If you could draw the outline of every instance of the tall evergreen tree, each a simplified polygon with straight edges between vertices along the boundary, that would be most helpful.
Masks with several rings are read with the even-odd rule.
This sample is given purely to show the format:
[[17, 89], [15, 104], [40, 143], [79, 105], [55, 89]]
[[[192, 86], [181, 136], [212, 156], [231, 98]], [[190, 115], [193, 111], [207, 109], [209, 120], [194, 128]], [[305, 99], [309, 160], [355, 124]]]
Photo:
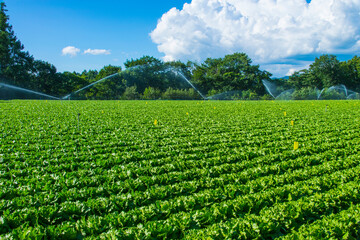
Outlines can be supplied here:
[[26, 51], [24, 51], [24, 47], [20, 41], [16, 37], [11, 25], [9, 23], [9, 16], [5, 13], [7, 12], [5, 3], [1, 1], [0, 6], [0, 74], [3, 81], [20, 86], [25, 87], [31, 86], [31, 74], [33, 66], [34, 58]]

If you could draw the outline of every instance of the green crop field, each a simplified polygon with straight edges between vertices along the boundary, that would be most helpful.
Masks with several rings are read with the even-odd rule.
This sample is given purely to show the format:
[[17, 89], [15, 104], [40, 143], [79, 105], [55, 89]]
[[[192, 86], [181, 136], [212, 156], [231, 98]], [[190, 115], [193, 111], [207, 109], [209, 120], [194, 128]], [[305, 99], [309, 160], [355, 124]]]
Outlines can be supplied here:
[[301, 239], [313, 237], [313, 239], [360, 239], [360, 101], [147, 101], [0, 101], [0, 239], [264, 239]]

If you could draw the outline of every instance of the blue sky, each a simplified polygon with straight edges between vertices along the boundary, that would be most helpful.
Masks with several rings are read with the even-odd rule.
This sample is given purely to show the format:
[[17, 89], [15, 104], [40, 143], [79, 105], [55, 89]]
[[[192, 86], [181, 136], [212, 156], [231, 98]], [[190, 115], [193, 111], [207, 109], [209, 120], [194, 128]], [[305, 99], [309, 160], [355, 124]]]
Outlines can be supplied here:
[[[85, 69], [99, 69], [109, 64], [122, 66], [126, 59], [138, 58], [144, 55], [150, 55], [160, 58], [165, 55], [157, 50], [157, 45], [152, 42], [149, 34], [156, 26], [158, 20], [162, 15], [173, 7], [181, 8], [186, 1], [182, 0], [128, 1], [104, 0], [100, 1], [66, 0], [13, 0], [5, 1], [13, 28], [16, 35], [24, 45], [26, 50], [36, 58], [47, 61], [55, 65], [59, 71], [76, 71], [80, 72]], [[89, 49], [103, 49], [110, 50], [110, 55], [85, 55], [81, 53], [74, 57], [62, 56], [62, 49], [67, 46], [74, 46], [82, 51]]]
[[335, 54], [343, 61], [360, 54], [360, 1], [355, 0], [195, 0], [118, 1], [110, 0], [95, 1], [72, 0], [6, 0], [10, 21], [17, 36], [28, 50], [35, 58], [47, 61], [55, 65], [59, 71], [80, 71], [92, 69], [99, 69], [108, 64], [121, 66], [128, 59], [150, 55], [165, 60], [195, 61], [200, 63], [208, 57], [219, 57], [236, 52], [246, 52], [255, 64], [279, 77], [307, 67], [321, 54]]

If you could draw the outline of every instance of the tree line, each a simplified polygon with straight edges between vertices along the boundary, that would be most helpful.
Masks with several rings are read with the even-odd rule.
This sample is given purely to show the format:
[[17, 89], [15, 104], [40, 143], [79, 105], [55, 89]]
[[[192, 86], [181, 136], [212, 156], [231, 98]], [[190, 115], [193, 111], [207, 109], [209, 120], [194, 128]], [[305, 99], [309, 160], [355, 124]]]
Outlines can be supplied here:
[[[0, 12], [0, 82], [36, 91], [58, 97], [62, 97], [70, 93], [70, 98], [77, 99], [200, 99], [201, 97], [198, 91], [204, 95], [209, 96], [224, 92], [239, 91], [238, 99], [270, 99], [261, 80], [273, 82], [284, 88], [294, 88], [298, 91], [305, 91], [316, 88], [321, 89], [335, 85], [342, 84], [355, 91], [360, 91], [360, 58], [356, 56], [347, 61], [339, 61], [335, 55], [323, 55], [315, 59], [314, 63], [307, 69], [296, 72], [287, 79], [271, 79], [272, 74], [266, 71], [260, 70], [260, 66], [252, 64], [252, 60], [244, 53], [234, 53], [221, 58], [209, 58], [201, 63], [176, 61], [172, 62], [165, 62], [151, 56], [144, 56], [140, 58], [128, 60], [124, 63], [125, 69], [118, 66], [107, 65], [100, 70], [85, 70], [81, 73], [73, 72], [58, 72], [55, 66], [45, 61], [37, 60], [28, 52], [24, 50], [24, 46], [16, 36], [9, 22], [5, 3], [2, 1]], [[76, 93], [76, 91], [98, 81], [102, 82], [91, 87]], [[6, 97], [5, 91], [0, 89], [0, 98]], [[111, 78], [103, 81], [102, 79], [110, 75], [115, 75]], [[17, 97], [22, 98], [17, 93]]]

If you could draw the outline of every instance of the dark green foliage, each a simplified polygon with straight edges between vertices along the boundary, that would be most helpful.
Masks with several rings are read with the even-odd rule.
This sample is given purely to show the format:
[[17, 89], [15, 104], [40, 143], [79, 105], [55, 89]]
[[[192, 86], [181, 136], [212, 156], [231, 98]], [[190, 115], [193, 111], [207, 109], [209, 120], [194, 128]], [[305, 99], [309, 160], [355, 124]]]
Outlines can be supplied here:
[[60, 89], [58, 91], [58, 95], [60, 96], [64, 96], [69, 93], [73, 92], [75, 90], [80, 89], [80, 88], [89, 84], [88, 80], [93, 81], [95, 80], [92, 78], [87, 78], [84, 74], [80, 75], [75, 73], [68, 72], [64, 72], [60, 74], [59, 75], [61, 85]]
[[125, 90], [122, 96], [122, 99], [127, 100], [136, 100], [140, 98], [140, 96], [138, 92], [137, 91], [137, 87], [134, 85], [135, 86], [127, 87]]
[[[123, 85], [124, 81], [119, 75], [111, 78], [100, 83], [102, 84], [97, 84], [87, 90], [86, 90], [78, 94], [84, 98], [82, 99], [91, 99], [96, 100], [94, 99], [102, 100], [119, 99], [124, 92], [126, 87]], [[88, 84], [100, 80], [106, 77], [117, 73], [121, 74], [121, 67], [109, 65], [102, 68], [96, 76], [95, 76], [94, 72], [92, 75], [96, 77], [90, 82], [88, 78]]]
[[162, 92], [164, 92], [170, 87], [176, 89], [186, 89], [192, 87], [183, 79], [177, 75], [177, 71], [183, 73], [185, 77], [190, 75], [184, 63], [178, 62], [171, 62], [165, 63], [162, 61], [153, 57], [147, 56], [135, 60], [127, 61], [124, 64], [127, 68], [122, 74], [127, 86], [136, 85], [139, 92], [142, 93], [144, 92], [146, 88], [150, 87], [158, 89]]
[[153, 100], [158, 99], [161, 97], [161, 91], [158, 89], [151, 87], [147, 87], [144, 91], [143, 95], [143, 99], [149, 100]]
[[29, 86], [29, 88], [35, 90], [43, 92], [52, 95], [58, 95], [59, 91], [62, 87], [61, 77], [59, 73], [57, 73], [55, 66], [47, 62], [36, 60], [34, 63], [33, 67], [32, 76], [31, 86]]
[[309, 69], [309, 73], [313, 76], [313, 81], [311, 82], [312, 86], [318, 87], [320, 89], [324, 88], [328, 88], [332, 86], [342, 84], [344, 83], [343, 76], [342, 70], [340, 64], [340, 62], [335, 55], [323, 55], [318, 58], [315, 58], [315, 59], [314, 63], [310, 65]]
[[308, 87], [304, 87], [294, 91], [292, 94], [292, 99], [295, 100], [316, 100], [318, 99], [318, 95], [320, 94], [318, 89], [316, 88]]
[[185, 89], [174, 89], [170, 87], [162, 94], [162, 99], [166, 99], [181, 100], [192, 100], [201, 99], [201, 97], [193, 88]]
[[0, 5], [0, 69], [0, 75], [1, 79], [7, 83], [11, 84], [15, 84], [22, 87], [27, 87], [31, 86], [31, 73], [33, 69], [34, 60], [32, 56], [26, 51], [24, 51], [24, 47], [21, 42], [17, 39], [11, 26], [8, 22], [9, 18], [6, 13], [6, 6], [4, 2], [1, 2]]
[[341, 62], [341, 65], [343, 73], [344, 85], [345, 85], [350, 89], [352, 89], [356, 91], [360, 91], [360, 57], [356, 56], [353, 57], [353, 58], [347, 61]]
[[223, 58], [213, 59], [209, 58], [200, 65], [196, 65], [192, 72], [193, 74], [192, 80], [199, 88], [205, 92], [209, 92], [213, 91], [222, 92], [237, 90], [252, 90], [261, 95], [265, 94], [265, 89], [262, 83], [262, 80], [269, 80], [271, 75], [269, 72], [259, 70], [259, 65], [251, 65], [252, 61], [245, 53], [236, 53], [231, 55], [227, 55]]
[[308, 70], [306, 69], [296, 72], [289, 78], [289, 84], [297, 89], [300, 89], [305, 87], [322, 89], [341, 84], [345, 85], [346, 87], [355, 91], [360, 91], [360, 57], [355, 56], [350, 60], [342, 62], [339, 61], [336, 56], [332, 55], [323, 55], [318, 58], [315, 58], [314, 64], [311, 64]]

